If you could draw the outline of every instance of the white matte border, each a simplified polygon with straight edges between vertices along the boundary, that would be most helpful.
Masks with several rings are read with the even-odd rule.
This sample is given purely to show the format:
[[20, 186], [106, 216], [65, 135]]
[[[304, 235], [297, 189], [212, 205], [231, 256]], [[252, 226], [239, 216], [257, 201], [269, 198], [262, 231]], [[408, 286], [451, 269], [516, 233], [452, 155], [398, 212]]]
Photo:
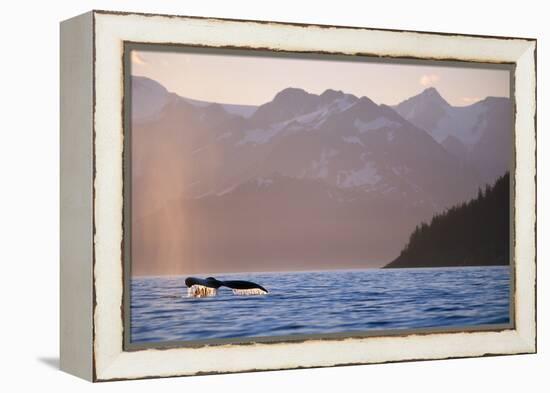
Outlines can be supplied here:
[[[535, 208], [536, 204], [535, 183], [535, 111], [535, 40], [507, 39], [349, 28], [340, 28], [194, 18], [94, 12], [95, 52], [95, 192], [94, 283], [96, 305], [94, 315], [94, 360], [96, 380], [124, 379], [209, 373], [313, 367], [419, 359], [479, 356], [493, 354], [531, 353], [536, 351], [535, 296]], [[122, 170], [123, 134], [123, 41], [214, 46], [228, 46], [311, 52], [331, 52], [349, 54], [368, 54], [382, 56], [428, 58], [516, 63], [515, 95], [516, 105], [515, 272], [515, 316], [516, 329], [497, 332], [444, 333], [387, 337], [375, 337], [333, 340], [310, 340], [300, 343], [278, 343], [242, 345], [225, 345], [197, 348], [151, 349], [123, 352], [123, 319], [122, 315], [123, 277], [121, 252], [123, 212]]]

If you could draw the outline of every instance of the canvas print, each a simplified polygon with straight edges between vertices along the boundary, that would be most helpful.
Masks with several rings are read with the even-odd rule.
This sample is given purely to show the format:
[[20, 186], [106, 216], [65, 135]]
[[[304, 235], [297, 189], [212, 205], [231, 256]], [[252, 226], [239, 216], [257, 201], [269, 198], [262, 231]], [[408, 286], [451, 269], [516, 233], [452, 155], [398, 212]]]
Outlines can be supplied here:
[[126, 322], [129, 344], [149, 345], [380, 335], [428, 331], [503, 329], [513, 326], [513, 261], [510, 251], [514, 123], [512, 69], [500, 65], [340, 56], [291, 54], [146, 45], [136, 45], [125, 52], [127, 185], [125, 227], [125, 271], [128, 288]]

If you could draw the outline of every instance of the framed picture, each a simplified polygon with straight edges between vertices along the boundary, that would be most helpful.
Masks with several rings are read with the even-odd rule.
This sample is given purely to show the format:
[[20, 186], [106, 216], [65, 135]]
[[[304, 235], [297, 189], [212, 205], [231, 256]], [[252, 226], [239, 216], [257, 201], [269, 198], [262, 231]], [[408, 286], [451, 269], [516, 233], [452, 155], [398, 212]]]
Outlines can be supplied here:
[[535, 39], [481, 36], [94, 11], [61, 23], [61, 369], [92, 381], [96, 381], [496, 355], [536, 352], [536, 161], [536, 43]]

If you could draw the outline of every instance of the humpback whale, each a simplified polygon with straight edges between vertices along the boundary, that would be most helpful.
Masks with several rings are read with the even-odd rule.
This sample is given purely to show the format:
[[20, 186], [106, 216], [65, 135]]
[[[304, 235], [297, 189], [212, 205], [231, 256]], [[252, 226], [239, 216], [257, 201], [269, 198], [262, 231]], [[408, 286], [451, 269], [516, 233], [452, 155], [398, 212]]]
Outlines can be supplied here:
[[193, 277], [187, 277], [184, 282], [188, 288], [188, 296], [193, 297], [198, 297], [215, 296], [219, 288], [223, 286], [232, 289], [234, 294], [239, 295], [258, 295], [267, 294], [268, 292], [265, 288], [253, 282], [241, 280], [232, 280], [222, 281], [218, 280], [213, 277], [208, 277], [204, 279]]

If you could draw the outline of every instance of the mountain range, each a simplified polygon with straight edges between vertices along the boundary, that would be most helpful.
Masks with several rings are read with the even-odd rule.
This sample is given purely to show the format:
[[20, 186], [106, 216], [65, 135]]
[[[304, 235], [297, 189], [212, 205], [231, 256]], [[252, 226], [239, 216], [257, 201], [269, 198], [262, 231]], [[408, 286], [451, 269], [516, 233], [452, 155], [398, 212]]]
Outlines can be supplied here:
[[396, 257], [414, 227], [434, 214], [473, 197], [478, 189], [509, 170], [512, 139], [512, 108], [509, 98], [490, 98], [466, 107], [451, 107], [433, 87], [395, 106], [378, 105], [368, 98], [329, 89], [318, 95], [296, 88], [283, 89], [270, 101], [258, 107], [205, 102], [179, 96], [151, 79], [133, 76], [131, 100], [133, 275], [198, 272], [248, 271], [380, 266]]
[[418, 127], [424, 129], [449, 152], [457, 157], [463, 165], [470, 165], [479, 175], [485, 184], [491, 184], [499, 177], [505, 174], [509, 168], [513, 152], [513, 109], [510, 99], [501, 97], [490, 97], [468, 106], [458, 107], [452, 106], [446, 102], [435, 88], [428, 88], [420, 94], [402, 102], [393, 108], [402, 116]]

